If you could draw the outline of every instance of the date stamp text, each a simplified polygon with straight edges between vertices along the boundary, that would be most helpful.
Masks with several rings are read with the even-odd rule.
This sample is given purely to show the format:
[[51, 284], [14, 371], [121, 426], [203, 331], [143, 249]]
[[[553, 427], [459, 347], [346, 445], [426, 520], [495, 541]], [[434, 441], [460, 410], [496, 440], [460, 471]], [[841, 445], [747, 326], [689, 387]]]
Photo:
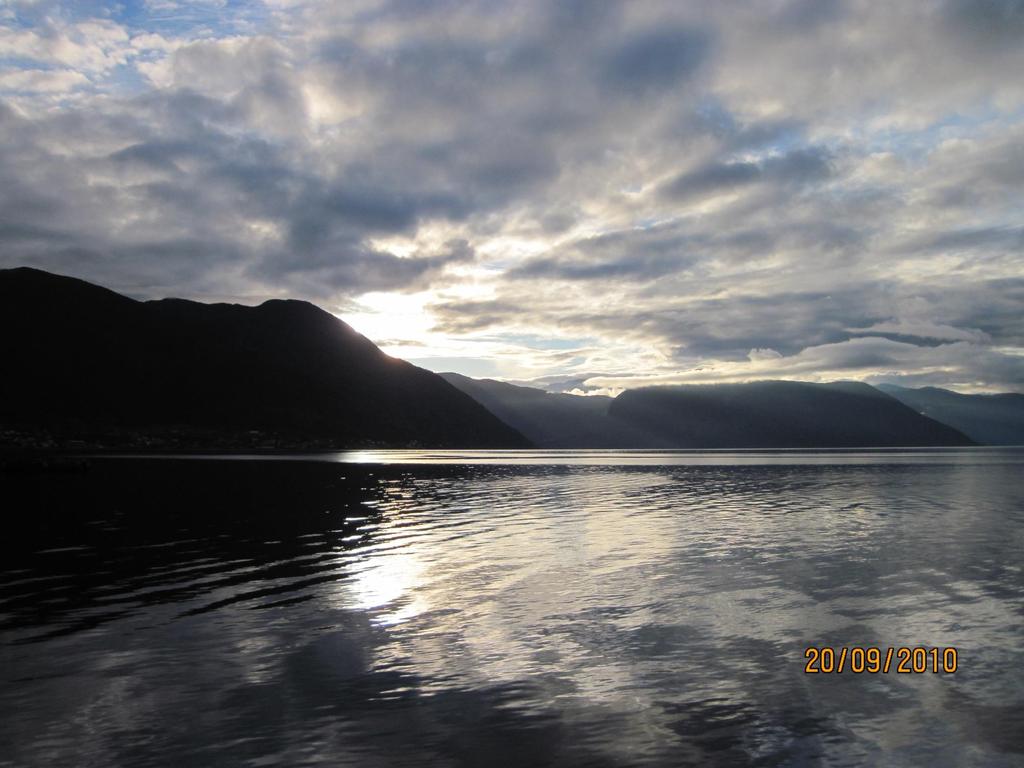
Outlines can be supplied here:
[[855, 647], [808, 647], [803, 654], [806, 660], [804, 672], [810, 674], [851, 672], [855, 674], [889, 673], [893, 669], [897, 674], [956, 673], [959, 656], [955, 647], [937, 648], [915, 647]]

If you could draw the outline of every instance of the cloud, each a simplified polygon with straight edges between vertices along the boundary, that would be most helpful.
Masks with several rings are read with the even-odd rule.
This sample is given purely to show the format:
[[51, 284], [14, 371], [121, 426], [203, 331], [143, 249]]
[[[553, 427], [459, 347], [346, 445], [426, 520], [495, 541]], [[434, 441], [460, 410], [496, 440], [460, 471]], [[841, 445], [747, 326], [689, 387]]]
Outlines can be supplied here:
[[1024, 37], [1024, 4], [1018, 0], [947, 0], [942, 7], [943, 15], [953, 34], [961, 36], [982, 47], [1001, 46], [1019, 44]]
[[35, 28], [22, 28], [0, 27], [0, 57], [27, 60], [40, 64], [65, 67], [83, 74], [100, 74], [108, 72], [115, 67], [126, 63], [131, 49], [129, 35], [126, 29], [117, 23], [103, 19], [93, 19], [76, 23], [65, 23], [58, 18], [48, 17]]
[[[220, 3], [78, 4], [50, 0], [6, 5], [0, 19], [0, 264], [29, 264], [92, 279], [132, 293], [250, 301], [289, 294], [351, 309], [368, 294], [396, 296], [423, 308], [411, 327], [382, 331], [437, 360], [493, 354], [495, 375], [586, 389], [588, 380], [854, 376], [895, 376], [982, 388], [1024, 388], [1016, 351], [1024, 347], [1024, 255], [1018, 191], [1024, 183], [1024, 84], [1010, 74], [1024, 69], [1020, 4], [1009, 0], [894, 4], [786, 0], [774, 3], [548, 2], [281, 2], [249, 4], [229, 15]], [[588, 339], [564, 349], [540, 349], [530, 338]]]
[[715, 162], [684, 173], [662, 187], [661, 194], [674, 201], [705, 200], [719, 193], [731, 191], [763, 181], [780, 186], [808, 183], [825, 180], [831, 175], [832, 171], [827, 152], [821, 148], [812, 147], [794, 150], [784, 154], [770, 156], [759, 162], [747, 161]]
[[13, 92], [54, 93], [65, 93], [90, 82], [86, 76], [77, 71], [65, 70], [52, 71], [44, 70], [19, 69], [11, 71], [0, 72], [0, 89]]
[[695, 383], [738, 382], [790, 378], [811, 381], [829, 381], [853, 379], [875, 382], [912, 382], [917, 385], [942, 384], [968, 392], [990, 383], [1003, 388], [1012, 387], [1024, 373], [1024, 356], [1007, 357], [964, 342], [956, 342], [935, 347], [926, 347], [880, 338], [859, 338], [839, 343], [809, 347], [792, 356], [756, 355], [748, 362], [718, 362], [679, 372], [588, 377], [585, 388], [616, 391], [644, 386]]
[[758, 164], [751, 162], [730, 162], [726, 163], [714, 163], [680, 175], [663, 188], [663, 194], [677, 200], [689, 198], [705, 198], [710, 194], [754, 183], [761, 178], [762, 170]]
[[400, 257], [386, 251], [371, 249], [357, 243], [336, 245], [323, 259], [296, 258], [290, 254], [283, 256], [275, 254], [253, 268], [252, 275], [267, 280], [273, 279], [301, 289], [308, 295], [324, 298], [351, 293], [354, 285], [360, 293], [379, 291], [421, 291], [450, 266], [469, 263], [474, 259], [473, 249], [463, 241], [451, 241], [442, 252], [433, 254], [417, 254], [405, 257]]
[[986, 333], [978, 329], [965, 329], [928, 321], [905, 319], [901, 319], [878, 323], [866, 328], [852, 328], [848, 329], [852, 334], [868, 336], [872, 335], [885, 336], [906, 337], [927, 340], [950, 341], [965, 341], [979, 343], [986, 343], [991, 341], [991, 337]]
[[780, 360], [783, 356], [777, 351], [770, 348], [754, 348], [756, 349], [751, 349], [747, 356], [753, 362], [758, 362], [766, 360]]
[[627, 280], [648, 281], [663, 275], [680, 271], [687, 262], [687, 237], [673, 228], [651, 227], [584, 238], [548, 254], [528, 260], [508, 272], [510, 279], [553, 278], [575, 281], [608, 280]]
[[656, 94], [672, 87], [694, 74], [709, 53], [710, 44], [707, 31], [699, 28], [680, 27], [672, 28], [653, 27], [632, 36], [611, 50], [601, 64], [601, 81], [612, 92], [635, 96]]

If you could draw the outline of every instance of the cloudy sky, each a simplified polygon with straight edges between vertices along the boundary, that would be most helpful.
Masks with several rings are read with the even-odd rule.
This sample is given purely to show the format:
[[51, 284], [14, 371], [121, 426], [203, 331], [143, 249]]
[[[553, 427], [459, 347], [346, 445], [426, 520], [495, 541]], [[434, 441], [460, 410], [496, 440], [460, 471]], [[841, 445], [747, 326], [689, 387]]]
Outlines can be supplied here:
[[1024, 8], [1022, 0], [763, 0], [743, 2], [356, 0], [341, 2], [200, 0], [0, 1], [0, 266], [30, 265], [92, 280], [139, 298], [171, 296], [248, 303], [284, 296], [313, 300], [399, 356], [429, 368], [540, 383], [557, 390], [610, 391], [641, 384], [781, 378], [939, 384], [967, 391], [1024, 390]]

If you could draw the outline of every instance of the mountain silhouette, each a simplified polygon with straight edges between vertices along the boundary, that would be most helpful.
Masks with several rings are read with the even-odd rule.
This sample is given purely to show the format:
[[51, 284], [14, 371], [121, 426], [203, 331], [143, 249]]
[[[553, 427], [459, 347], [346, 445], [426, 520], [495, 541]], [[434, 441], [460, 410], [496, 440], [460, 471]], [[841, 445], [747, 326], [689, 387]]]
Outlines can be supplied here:
[[643, 428], [610, 416], [609, 409], [613, 399], [606, 396], [582, 396], [560, 393], [551, 393], [535, 388], [516, 385], [488, 379], [475, 379], [454, 373], [439, 374], [457, 388], [471, 396], [506, 423], [514, 427], [539, 448], [671, 448], [670, 441]]
[[485, 379], [479, 380], [452, 373], [443, 373], [445, 379], [475, 399], [538, 446], [548, 448], [718, 448], [940, 446], [973, 444], [971, 439], [953, 428], [921, 415], [871, 386], [854, 382], [823, 384], [777, 381], [736, 384], [644, 388], [623, 392], [617, 398], [549, 393], [539, 389]]
[[119, 443], [156, 435], [181, 441], [230, 447], [241, 435], [293, 446], [308, 443], [323, 446], [525, 447], [527, 439], [437, 375], [387, 355], [341, 320], [307, 302], [275, 299], [254, 307], [229, 304], [207, 304], [177, 299], [138, 301], [80, 280], [25, 267], [0, 271], [0, 356], [5, 374], [0, 378], [0, 426], [9, 430], [35, 430], [67, 438]]
[[766, 381], [752, 383], [654, 387], [625, 391], [610, 404], [609, 415], [659, 436], [680, 448], [792, 448], [938, 446], [972, 445], [973, 441], [955, 429], [920, 414], [886, 394], [864, 383], [840, 382], [823, 384], [788, 381]]
[[1011, 393], [967, 395], [935, 387], [927, 387], [915, 389], [883, 384], [877, 387], [919, 413], [956, 428], [972, 439], [980, 443], [992, 445], [1024, 445], [1024, 394]]

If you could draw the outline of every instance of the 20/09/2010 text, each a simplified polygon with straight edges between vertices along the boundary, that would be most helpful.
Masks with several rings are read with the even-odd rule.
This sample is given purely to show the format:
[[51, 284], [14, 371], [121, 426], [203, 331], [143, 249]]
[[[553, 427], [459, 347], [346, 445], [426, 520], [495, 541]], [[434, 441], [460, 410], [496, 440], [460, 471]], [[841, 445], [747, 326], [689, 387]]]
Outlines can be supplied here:
[[957, 669], [958, 653], [956, 648], [894, 647], [883, 648], [854, 646], [850, 647], [807, 647], [804, 652], [805, 663], [804, 672], [810, 674], [851, 672], [856, 674], [867, 673], [888, 673], [891, 669], [900, 674], [955, 673]]

